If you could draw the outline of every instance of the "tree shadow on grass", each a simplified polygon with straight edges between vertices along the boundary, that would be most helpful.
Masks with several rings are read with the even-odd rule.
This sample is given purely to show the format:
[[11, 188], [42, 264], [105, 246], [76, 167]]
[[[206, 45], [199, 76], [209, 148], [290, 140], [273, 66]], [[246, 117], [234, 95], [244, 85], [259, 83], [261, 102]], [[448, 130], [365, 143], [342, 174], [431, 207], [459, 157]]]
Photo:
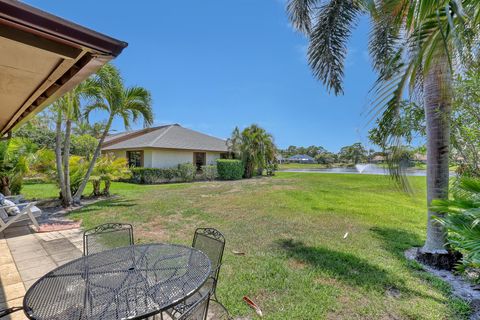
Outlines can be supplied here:
[[[282, 250], [286, 252], [288, 257], [308, 264], [317, 269], [322, 271], [343, 282], [349, 285], [361, 287], [368, 290], [374, 290], [378, 292], [382, 292], [388, 295], [392, 292], [401, 292], [401, 293], [434, 300], [441, 303], [444, 303], [436, 297], [413, 290], [407, 287], [404, 279], [355, 255], [320, 247], [307, 246], [303, 242], [290, 239], [280, 239], [275, 242]], [[394, 251], [396, 255], [403, 254], [403, 246], [394, 246], [395, 233], [391, 234], [387, 231], [388, 239], [391, 240], [390, 246], [395, 247]], [[412, 241], [418, 241], [412, 237]]]
[[123, 199], [115, 198], [113, 199], [109, 199], [103, 200], [87, 205], [79, 210], [77, 211], [73, 211], [72, 213], [76, 214], [80, 213], [81, 214], [92, 212], [104, 209], [105, 208], [127, 208], [132, 207], [137, 205], [137, 203], [133, 201], [128, 199]]
[[303, 242], [290, 239], [280, 239], [275, 242], [281, 249], [285, 251], [288, 257], [298, 260], [322, 271], [326, 272], [336, 278], [350, 285], [378, 289], [382, 290], [387, 287], [397, 287], [402, 284], [401, 280], [379, 267], [371, 264], [366, 260], [354, 255], [321, 247], [306, 246]]
[[415, 246], [420, 246], [422, 243], [422, 239], [416, 234], [412, 232], [402, 229], [398, 229], [383, 227], [373, 227], [369, 230], [373, 232], [374, 237], [380, 240], [384, 249], [389, 252], [394, 254], [399, 259], [405, 260], [404, 251]]

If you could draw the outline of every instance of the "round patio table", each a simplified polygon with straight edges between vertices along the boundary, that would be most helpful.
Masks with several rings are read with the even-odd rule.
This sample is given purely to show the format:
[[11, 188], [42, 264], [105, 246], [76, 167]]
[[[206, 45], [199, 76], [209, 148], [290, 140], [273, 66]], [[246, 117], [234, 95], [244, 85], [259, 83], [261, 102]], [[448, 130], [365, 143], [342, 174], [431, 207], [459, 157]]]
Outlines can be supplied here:
[[211, 262], [204, 253], [194, 248], [172, 244], [145, 244], [113, 249], [76, 259], [50, 272], [35, 282], [25, 295], [23, 302], [24, 311], [30, 319], [44, 320], [103, 319], [142, 319], [162, 312], [191, 296], [205, 283], [211, 271]]

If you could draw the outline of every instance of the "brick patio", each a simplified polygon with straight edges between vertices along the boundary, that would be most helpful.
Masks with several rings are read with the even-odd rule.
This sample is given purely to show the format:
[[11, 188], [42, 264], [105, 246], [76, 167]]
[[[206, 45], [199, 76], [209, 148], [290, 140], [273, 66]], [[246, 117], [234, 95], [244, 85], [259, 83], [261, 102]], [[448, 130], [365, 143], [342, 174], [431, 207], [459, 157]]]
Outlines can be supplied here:
[[[44, 233], [33, 233], [28, 225], [11, 226], [0, 234], [0, 309], [7, 307], [17, 306], [21, 306], [23, 297], [27, 289], [39, 278], [58, 266], [81, 256], [83, 243], [82, 240], [82, 230], [78, 229]], [[13, 314], [9, 317], [3, 319], [27, 319], [21, 311]]]

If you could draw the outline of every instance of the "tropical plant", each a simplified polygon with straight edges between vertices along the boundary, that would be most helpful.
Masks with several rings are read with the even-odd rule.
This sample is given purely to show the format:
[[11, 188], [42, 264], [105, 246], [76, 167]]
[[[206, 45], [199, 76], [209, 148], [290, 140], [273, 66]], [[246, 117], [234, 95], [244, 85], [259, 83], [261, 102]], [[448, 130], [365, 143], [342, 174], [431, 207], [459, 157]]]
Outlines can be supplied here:
[[6, 141], [0, 141], [0, 183], [1, 193], [8, 196], [12, 194], [17, 194], [21, 191], [23, 177], [29, 170], [29, 165], [33, 158], [34, 153], [38, 150], [37, 146], [27, 139], [21, 138], [13, 138]]
[[[287, 7], [290, 18], [295, 28], [307, 35], [309, 42], [308, 59], [314, 75], [336, 94], [343, 94], [343, 83], [344, 67], [348, 40], [359, 16], [364, 13], [369, 13], [372, 23], [370, 50], [374, 68], [380, 75], [372, 91], [376, 97], [372, 104], [372, 116], [379, 115], [387, 122], [389, 118], [396, 117], [399, 109], [408, 89], [410, 98], [422, 105], [425, 111], [428, 158], [427, 173], [427, 202], [436, 199], [444, 199], [448, 198], [450, 118], [452, 99], [452, 75], [454, 67], [475, 56], [477, 47], [474, 41], [478, 41], [478, 30], [480, 23], [480, 2], [473, 0], [441, 0], [437, 1], [407, 0], [382, 0], [378, 1], [364, 0], [355, 1], [347, 0], [331, 0], [326, 2], [319, 0], [290, 0]], [[430, 262], [435, 264], [443, 254], [447, 254], [444, 228], [432, 217], [438, 214], [428, 209], [427, 239], [422, 249], [422, 255], [430, 257]], [[406, 181], [393, 170], [391, 175], [399, 181]], [[397, 143], [395, 131], [392, 136], [392, 144]]]
[[100, 98], [93, 104], [86, 108], [85, 116], [88, 119], [89, 114], [94, 110], [101, 110], [108, 113], [108, 118], [103, 132], [100, 138], [84, 178], [73, 198], [75, 203], [79, 203], [81, 196], [88, 181], [94, 169], [95, 163], [100, 154], [101, 149], [105, 138], [109, 132], [114, 118], [120, 118], [123, 122], [125, 128], [129, 129], [132, 122], [135, 123], [139, 118], [143, 118], [144, 127], [149, 126], [153, 123], [154, 118], [152, 108], [152, 103], [150, 93], [144, 88], [136, 86], [130, 87], [125, 87], [119, 71], [115, 66], [108, 64], [101, 68], [91, 80], [99, 90]]
[[82, 136], [80, 135], [85, 135], [87, 134], [93, 136], [94, 138], [99, 139], [105, 128], [106, 123], [104, 122], [96, 122], [92, 124], [91, 125], [85, 117], [80, 117], [75, 123], [75, 127], [73, 128], [73, 132], [77, 135]]
[[[126, 179], [130, 177], [130, 171], [128, 167], [128, 162], [126, 158], [121, 157], [117, 158], [112, 154], [105, 154], [98, 158], [93, 172], [90, 178], [93, 188], [93, 194], [96, 196], [102, 195], [109, 196], [110, 194], [110, 188], [111, 182], [117, 180], [122, 179]], [[104, 188], [102, 192], [100, 191], [100, 187], [102, 180], [104, 183]]]
[[462, 178], [454, 189], [453, 194], [453, 199], [449, 200], [436, 200], [432, 201], [432, 210], [446, 214], [442, 217], [437, 219], [445, 228], [447, 232], [447, 241], [452, 248], [462, 253], [462, 268], [471, 267], [480, 268], [480, 180], [469, 178]]
[[275, 154], [276, 156], [276, 149], [272, 135], [268, 133], [262, 128], [255, 124], [254, 124], [246, 128], [241, 132], [241, 137], [239, 147], [241, 158], [245, 166], [244, 175], [245, 178], [251, 178], [256, 170], [258, 175], [262, 175], [263, 171], [267, 165], [272, 164], [276, 161]]
[[66, 207], [73, 205], [72, 188], [70, 177], [70, 169], [71, 137], [73, 124], [81, 118], [81, 102], [90, 100], [98, 96], [98, 85], [89, 78], [55, 101], [51, 109], [52, 113], [56, 114], [55, 129], [56, 138], [55, 143], [56, 166], [58, 183], [60, 190], [62, 205]]

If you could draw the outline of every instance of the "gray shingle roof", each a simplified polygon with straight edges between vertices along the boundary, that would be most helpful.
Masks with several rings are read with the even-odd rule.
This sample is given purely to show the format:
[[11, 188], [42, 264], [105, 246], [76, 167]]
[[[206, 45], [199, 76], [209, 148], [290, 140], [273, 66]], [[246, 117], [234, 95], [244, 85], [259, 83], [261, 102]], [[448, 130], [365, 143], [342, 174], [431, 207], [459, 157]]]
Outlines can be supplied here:
[[228, 150], [225, 140], [214, 137], [192, 130], [182, 127], [177, 124], [169, 125], [133, 131], [111, 135], [106, 138], [102, 150], [106, 151], [108, 150], [127, 149], [150, 148], [182, 149], [191, 150], [213, 151], [227, 152]]

